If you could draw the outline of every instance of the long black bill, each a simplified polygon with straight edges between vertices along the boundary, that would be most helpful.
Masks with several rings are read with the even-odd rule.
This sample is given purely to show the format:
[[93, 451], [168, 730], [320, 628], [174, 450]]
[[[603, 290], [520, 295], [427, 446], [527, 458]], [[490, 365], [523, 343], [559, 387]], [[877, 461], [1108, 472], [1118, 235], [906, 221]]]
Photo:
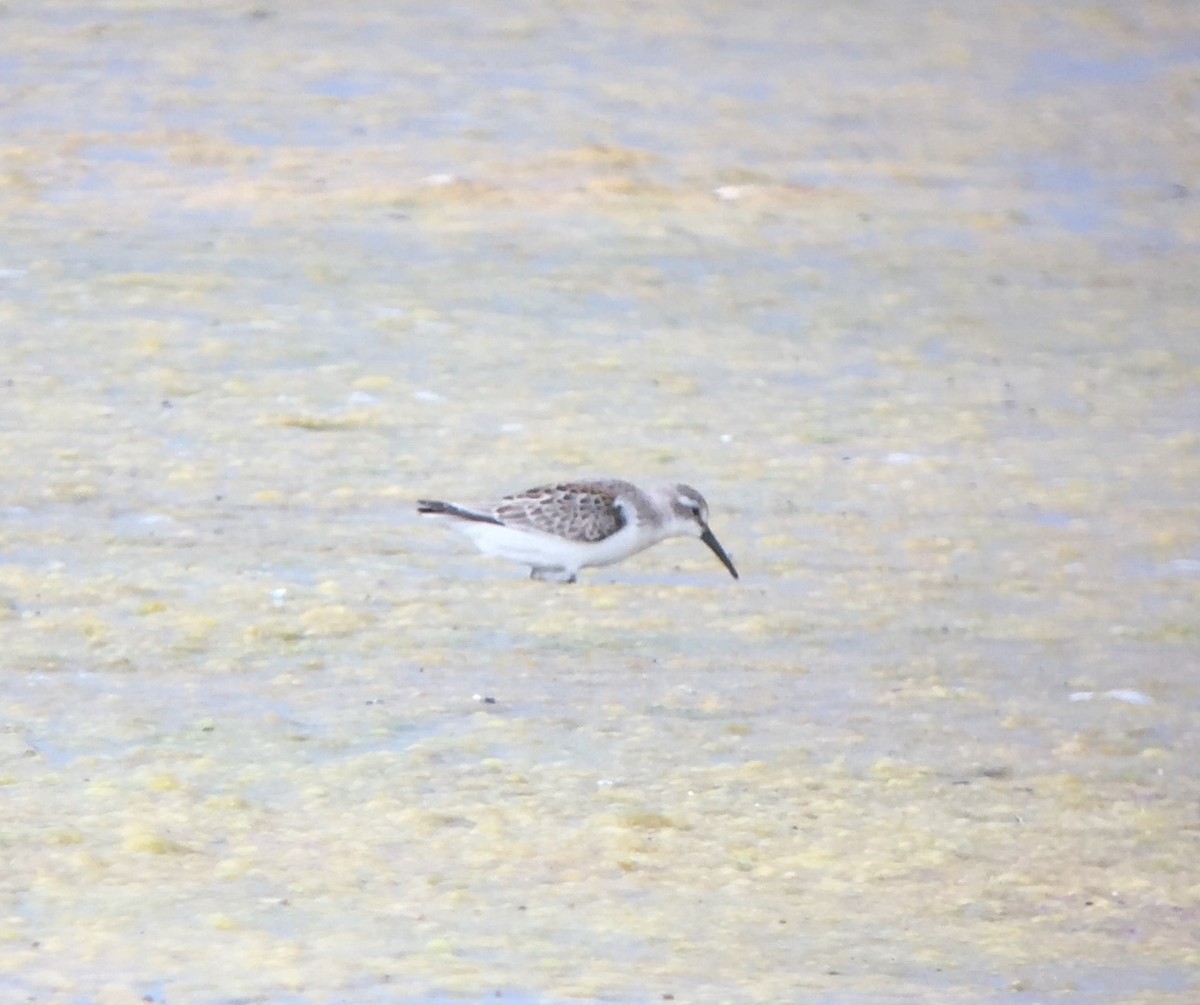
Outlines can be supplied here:
[[710, 548], [730, 573], [734, 579], [739, 579], [738, 574], [730, 559], [713, 533], [709, 528], [706, 527], [699, 538]]

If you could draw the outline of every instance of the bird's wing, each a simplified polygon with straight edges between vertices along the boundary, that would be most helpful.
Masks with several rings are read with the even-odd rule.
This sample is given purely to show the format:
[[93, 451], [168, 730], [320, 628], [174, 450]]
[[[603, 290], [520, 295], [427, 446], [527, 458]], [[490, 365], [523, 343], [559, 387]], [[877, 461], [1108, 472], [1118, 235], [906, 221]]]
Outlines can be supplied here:
[[566, 483], [539, 487], [505, 497], [498, 502], [493, 510], [494, 516], [507, 526], [588, 542], [604, 540], [619, 531], [628, 521], [616, 501], [621, 487], [620, 482], [589, 482], [585, 483]]

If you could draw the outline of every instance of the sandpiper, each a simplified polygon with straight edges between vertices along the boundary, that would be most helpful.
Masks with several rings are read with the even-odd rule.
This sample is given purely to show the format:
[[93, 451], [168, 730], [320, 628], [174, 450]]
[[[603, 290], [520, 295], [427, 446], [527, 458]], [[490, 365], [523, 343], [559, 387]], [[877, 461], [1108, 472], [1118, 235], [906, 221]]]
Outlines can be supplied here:
[[623, 480], [604, 479], [576, 481], [537, 487], [480, 506], [419, 499], [417, 512], [444, 519], [451, 527], [467, 535], [482, 553], [530, 565], [532, 579], [572, 583], [582, 567], [611, 565], [672, 536], [697, 536], [711, 549], [735, 579], [739, 577], [735, 567], [709, 527], [707, 503], [698, 491], [684, 484], [669, 484], [645, 490]]

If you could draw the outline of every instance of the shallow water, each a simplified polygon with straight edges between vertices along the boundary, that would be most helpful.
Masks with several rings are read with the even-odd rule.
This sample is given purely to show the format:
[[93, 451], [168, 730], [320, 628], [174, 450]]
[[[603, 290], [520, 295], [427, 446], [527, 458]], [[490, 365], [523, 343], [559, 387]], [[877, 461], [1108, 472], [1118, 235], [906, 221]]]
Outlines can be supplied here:
[[[112, 4], [9, 5], [0, 12], [0, 418], [5, 497], [0, 502], [0, 850], [0, 1002], [484, 1001], [897, 1002], [1192, 1002], [1199, 974], [1200, 540], [1199, 15], [1192, 5], [831, 5], [568, 7], [539, 3], [450, 11], [439, 5]], [[699, 542], [674, 540], [568, 588], [531, 582], [412, 513], [417, 496], [470, 498], [582, 473], [695, 483], [744, 578], [735, 583]]]

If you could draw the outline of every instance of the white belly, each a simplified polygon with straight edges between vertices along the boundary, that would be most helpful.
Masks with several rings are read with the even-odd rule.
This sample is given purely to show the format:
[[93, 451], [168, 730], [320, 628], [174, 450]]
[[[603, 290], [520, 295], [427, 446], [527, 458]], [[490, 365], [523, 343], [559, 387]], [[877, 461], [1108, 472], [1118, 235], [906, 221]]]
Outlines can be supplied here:
[[628, 525], [610, 537], [597, 542], [577, 542], [551, 535], [480, 522], [454, 521], [454, 527], [469, 537], [482, 553], [529, 565], [533, 567], [562, 568], [572, 573], [583, 567], [608, 565], [619, 561], [650, 546], [656, 541], [638, 533], [635, 525]]

